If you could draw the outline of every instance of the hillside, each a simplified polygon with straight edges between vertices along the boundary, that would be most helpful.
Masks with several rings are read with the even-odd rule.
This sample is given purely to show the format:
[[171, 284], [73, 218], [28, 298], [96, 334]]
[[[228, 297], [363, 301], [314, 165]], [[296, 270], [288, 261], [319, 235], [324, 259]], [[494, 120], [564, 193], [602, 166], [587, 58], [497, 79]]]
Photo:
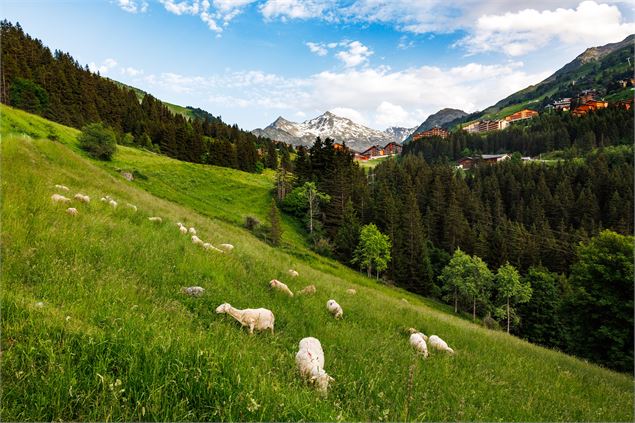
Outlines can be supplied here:
[[[133, 148], [120, 147], [113, 163], [100, 163], [87, 159], [74, 142], [77, 131], [2, 105], [0, 109], [2, 144], [2, 266], [2, 420], [215, 421], [236, 420], [309, 421], [394, 420], [624, 421], [633, 419], [632, 378], [473, 324], [450, 313], [446, 306], [380, 284], [306, 249], [290, 220], [285, 222], [284, 247], [273, 249], [239, 226], [245, 213], [265, 217], [272, 176], [248, 174], [230, 169], [186, 163]], [[328, 397], [322, 400], [297, 377], [294, 360], [298, 340], [308, 335], [321, 339], [326, 354], [326, 371], [335, 378]], [[276, 313], [276, 333], [251, 336], [229, 317], [213, 313], [216, 306], [226, 301], [237, 307], [268, 307]], [[425, 361], [413, 354], [403, 330], [411, 326], [442, 336], [458, 352], [454, 357], [435, 353]], [[80, 216], [71, 217], [49, 200], [57, 183], [92, 197], [90, 205], [75, 204]], [[196, 227], [201, 237], [214, 243], [229, 242], [236, 246], [233, 253], [220, 255], [197, 248], [173, 225], [177, 220]], [[287, 298], [270, 291], [266, 283], [273, 278], [282, 279], [295, 291], [310, 283], [317, 286], [316, 296]], [[336, 298], [344, 308], [344, 320], [335, 322], [323, 307], [328, 298]], [[115, 210], [97, 200], [106, 194], [139, 207], [137, 214], [121, 206]], [[198, 284], [208, 291], [200, 298], [183, 297], [178, 289]], [[120, 170], [136, 170], [137, 178], [130, 183], [120, 176]], [[289, 267], [300, 271], [296, 281], [285, 277]], [[163, 216], [160, 226], [147, 221], [147, 216]], [[349, 286], [358, 289], [355, 297], [344, 293]]]
[[[632, 78], [634, 71], [635, 34], [630, 35], [620, 42], [589, 48], [544, 80], [534, 85], [525, 88], [499, 101], [495, 104], [481, 111], [451, 121], [448, 125], [452, 126], [477, 119], [498, 119], [527, 107], [540, 111], [550, 101], [566, 97], [574, 97], [583, 90], [594, 89], [603, 97], [610, 97], [622, 90], [613, 85], [617, 80]], [[634, 92], [628, 87], [618, 99], [625, 98], [632, 98]]]
[[447, 123], [451, 122], [458, 119], [468, 115], [463, 110], [449, 108], [445, 108], [431, 115], [419, 126], [407, 136], [404, 142], [410, 142], [412, 135], [428, 130], [434, 127], [445, 127]]

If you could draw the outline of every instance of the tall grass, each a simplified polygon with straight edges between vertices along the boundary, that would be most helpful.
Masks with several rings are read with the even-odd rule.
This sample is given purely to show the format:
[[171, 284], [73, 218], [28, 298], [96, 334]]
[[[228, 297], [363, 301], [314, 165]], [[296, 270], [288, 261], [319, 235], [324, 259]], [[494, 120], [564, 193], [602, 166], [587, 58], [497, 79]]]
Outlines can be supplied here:
[[[376, 285], [373, 281], [306, 250], [291, 221], [286, 223], [285, 247], [276, 250], [241, 228], [239, 216], [246, 212], [262, 217], [267, 209], [269, 177], [185, 164], [138, 150], [120, 149], [113, 164], [96, 164], [75, 149], [74, 131], [2, 105], [2, 162], [1, 419], [5, 421], [85, 420], [114, 421], [240, 421], [461, 420], [550, 421], [630, 421], [633, 417], [633, 378], [477, 326], [447, 313], [445, 308], [402, 291]], [[300, 379], [293, 362], [299, 339], [307, 335], [319, 338], [325, 351], [327, 372], [336, 379], [324, 400]], [[214, 314], [215, 307], [224, 301], [238, 307], [267, 307], [276, 314], [276, 334], [264, 333], [251, 336], [228, 316]], [[458, 352], [455, 356], [433, 353], [426, 361], [413, 355], [405, 329], [412, 326], [442, 337]], [[94, 199], [89, 205], [76, 204], [80, 214], [72, 218], [50, 200], [54, 184], [63, 184]], [[197, 227], [200, 238], [213, 243], [229, 242], [237, 246], [230, 255], [203, 251], [178, 232], [175, 220]], [[294, 290], [315, 283], [317, 295], [289, 298], [268, 289], [267, 281], [278, 277]], [[97, 199], [106, 194], [138, 206], [139, 212], [109, 207]], [[334, 298], [344, 307], [344, 319], [336, 322], [325, 309], [327, 299]], [[207, 288], [202, 298], [184, 297], [178, 289], [194, 284]], [[148, 178], [126, 182], [117, 171], [123, 167], [136, 169]], [[296, 268], [301, 276], [292, 280], [285, 275], [288, 268]], [[164, 217], [160, 226], [146, 218], [155, 215]], [[356, 287], [358, 295], [345, 294], [348, 287]], [[52, 130], [60, 141], [46, 139]]]

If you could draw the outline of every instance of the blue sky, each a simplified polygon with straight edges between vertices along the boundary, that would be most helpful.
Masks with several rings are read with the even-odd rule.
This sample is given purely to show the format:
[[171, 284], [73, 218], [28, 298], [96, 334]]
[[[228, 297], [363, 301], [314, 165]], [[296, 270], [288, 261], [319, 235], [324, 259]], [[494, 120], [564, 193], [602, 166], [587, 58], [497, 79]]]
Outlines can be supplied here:
[[485, 108], [509, 94], [544, 79], [588, 47], [619, 41], [635, 30], [633, 3], [620, 1], [536, 0], [531, 2], [456, 0], [67, 0], [61, 1], [3, 0], [2, 16], [13, 22], [19, 21], [26, 32], [53, 48], [70, 52], [79, 62], [108, 77], [133, 85], [171, 103], [200, 107], [246, 129], [266, 126], [280, 115], [297, 122], [317, 116], [327, 110], [380, 130], [392, 126], [415, 126], [442, 107], [455, 107], [469, 112]]

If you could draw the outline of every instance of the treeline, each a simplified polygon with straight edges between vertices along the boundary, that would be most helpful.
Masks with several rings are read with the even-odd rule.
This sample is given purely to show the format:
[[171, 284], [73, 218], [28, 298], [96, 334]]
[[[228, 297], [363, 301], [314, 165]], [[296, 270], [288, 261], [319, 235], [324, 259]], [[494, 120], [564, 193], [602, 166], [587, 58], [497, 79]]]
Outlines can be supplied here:
[[483, 134], [471, 134], [461, 130], [451, 133], [445, 140], [437, 137], [421, 139], [404, 145], [403, 154], [421, 155], [429, 162], [454, 161], [462, 157], [477, 154], [489, 154], [518, 152], [525, 156], [535, 156], [555, 150], [567, 150], [572, 149], [577, 153], [584, 154], [596, 148], [618, 145], [632, 145], [634, 141], [633, 127], [634, 119], [632, 111], [612, 107], [579, 117], [575, 117], [568, 113], [555, 112], [545, 113], [528, 121], [515, 123], [503, 130], [490, 132]]
[[[391, 257], [383, 279], [417, 293], [446, 300], [447, 287], [439, 277], [458, 248], [469, 256], [480, 257], [493, 271], [509, 264], [536, 285], [533, 299], [527, 304], [519, 305], [512, 331], [537, 343], [560, 348], [591, 358], [576, 341], [556, 341], [547, 328], [556, 328], [571, 310], [564, 311], [570, 289], [566, 281], [580, 259], [579, 243], [587, 243], [606, 228], [625, 236], [633, 233], [633, 151], [631, 146], [611, 147], [594, 151], [583, 159], [549, 164], [512, 159], [493, 166], [480, 166], [466, 173], [443, 163], [430, 164], [423, 157], [411, 154], [383, 162], [367, 174], [354, 162], [350, 151], [334, 148], [331, 140], [319, 140], [309, 149], [300, 148], [294, 165], [295, 179], [281, 203], [285, 211], [304, 217], [311, 222], [311, 237], [318, 252], [331, 255], [356, 269], [359, 263], [353, 260], [363, 225], [374, 224], [390, 239]], [[493, 298], [480, 297], [476, 315], [480, 318], [496, 318]], [[472, 304], [459, 299], [459, 307], [472, 312]], [[543, 302], [550, 302], [553, 313], [540, 310]], [[624, 370], [624, 361], [618, 366], [609, 361], [599, 361]], [[316, 200], [309, 211], [309, 197]]]
[[[160, 101], [147, 94], [140, 101], [134, 90], [128, 89], [81, 66], [70, 54], [57, 50], [52, 53], [41, 41], [25, 34], [19, 24], [14, 25], [5, 20], [0, 23], [0, 41], [2, 66], [0, 76], [0, 100], [4, 103], [42, 116], [59, 123], [80, 129], [89, 123], [100, 122], [112, 128], [118, 135], [119, 143], [142, 147], [188, 162], [212, 164], [254, 172], [265, 166], [266, 153], [272, 141], [259, 138], [199, 109], [190, 109], [195, 119], [189, 119], [173, 112]], [[275, 145], [279, 149], [287, 149], [282, 145]]]

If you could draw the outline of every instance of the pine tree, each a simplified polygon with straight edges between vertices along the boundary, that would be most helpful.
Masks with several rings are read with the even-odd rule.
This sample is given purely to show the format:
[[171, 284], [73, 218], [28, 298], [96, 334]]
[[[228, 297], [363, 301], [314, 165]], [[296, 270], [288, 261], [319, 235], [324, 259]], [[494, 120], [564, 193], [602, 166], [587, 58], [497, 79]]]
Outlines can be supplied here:
[[270, 209], [268, 214], [269, 224], [269, 239], [272, 245], [276, 246], [280, 245], [282, 237], [283, 230], [281, 224], [280, 212], [279, 211], [275, 199], [272, 199]]

